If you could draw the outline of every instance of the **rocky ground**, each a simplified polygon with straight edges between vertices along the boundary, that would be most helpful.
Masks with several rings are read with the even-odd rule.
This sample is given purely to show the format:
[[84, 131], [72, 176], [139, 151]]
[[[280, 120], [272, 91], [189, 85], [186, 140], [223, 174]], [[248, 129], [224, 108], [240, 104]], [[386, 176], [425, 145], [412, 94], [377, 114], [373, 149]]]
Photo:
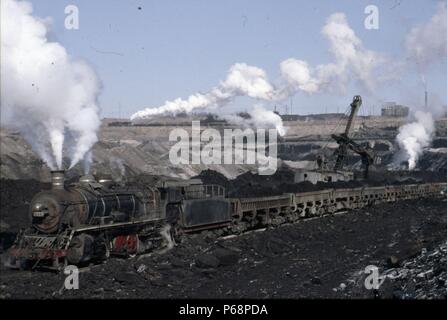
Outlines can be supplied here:
[[[379, 275], [379, 289], [375, 294], [376, 298], [385, 297], [392, 297], [398, 299], [447, 299], [447, 241], [443, 241], [439, 245], [435, 246], [431, 249], [423, 248], [420, 253], [416, 257], [400, 261], [396, 258], [392, 256], [387, 260], [387, 266]], [[364, 289], [365, 279], [368, 283], [367, 277], [372, 273], [361, 270], [345, 283], [341, 284], [337, 291], [343, 291], [347, 295], [354, 291], [357, 294]]]
[[[299, 223], [227, 239], [220, 239], [216, 233], [205, 233], [193, 235], [173, 249], [163, 254], [156, 254], [128, 259], [112, 259], [103, 264], [90, 267], [80, 274], [80, 290], [63, 290], [64, 275], [47, 272], [22, 272], [1, 268], [0, 285], [2, 298], [167, 298], [371, 298], [375, 296], [382, 298], [445, 298], [447, 293], [445, 284], [446, 262], [447, 216], [446, 201], [424, 199], [391, 204], [385, 204], [341, 214], [303, 221]], [[381, 275], [396, 275], [393, 280], [388, 277], [377, 292], [365, 289], [363, 269], [370, 265], [376, 265]]]

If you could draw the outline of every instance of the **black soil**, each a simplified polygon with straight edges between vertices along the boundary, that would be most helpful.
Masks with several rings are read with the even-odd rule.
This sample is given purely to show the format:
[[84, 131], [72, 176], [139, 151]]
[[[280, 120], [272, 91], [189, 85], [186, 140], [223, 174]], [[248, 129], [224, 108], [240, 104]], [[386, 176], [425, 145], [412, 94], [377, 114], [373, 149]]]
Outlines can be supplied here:
[[50, 183], [44, 183], [34, 180], [10, 180], [0, 179], [0, 224], [0, 252], [4, 251], [8, 247], [9, 247], [14, 239], [16, 234], [20, 229], [28, 226], [29, 222], [29, 204], [34, 195], [44, 189], [50, 188]]
[[[419, 255], [423, 248], [430, 249], [447, 239], [447, 202], [439, 200], [416, 200], [392, 204], [386, 204], [338, 215], [303, 221], [297, 224], [249, 234], [228, 240], [218, 239], [218, 234], [209, 232], [190, 236], [187, 240], [167, 253], [129, 259], [114, 258], [103, 264], [94, 266], [80, 275], [80, 289], [76, 291], [60, 290], [64, 282], [64, 275], [47, 272], [29, 272], [9, 270], [2, 266], [0, 270], [0, 298], [164, 298], [168, 297], [223, 298], [277, 298], [324, 297], [331, 298], [372, 297], [372, 293], [361, 286], [346, 286], [355, 274], [372, 264], [383, 270], [390, 269], [389, 260], [398, 265], [404, 260]], [[1, 180], [1, 198], [2, 248], [8, 248], [18, 229], [28, 226], [28, 205], [33, 196], [43, 188], [49, 188], [49, 184], [41, 183], [33, 180], [21, 181]], [[225, 185], [231, 196], [256, 196], [278, 194], [285, 192], [318, 190], [329, 185], [293, 184], [287, 183], [291, 173], [286, 170], [279, 170], [275, 176], [264, 177], [246, 173], [234, 180], [227, 180], [224, 176], [213, 171], [205, 171], [199, 176], [207, 183]], [[379, 183], [380, 179], [398, 180], [402, 183], [410, 181], [437, 180], [436, 175], [419, 172], [409, 181], [403, 172], [401, 176], [381, 176], [369, 183]], [[393, 285], [381, 288], [380, 297], [395, 297]], [[360, 186], [366, 182], [350, 182], [344, 186]]]
[[[393, 204], [385, 204], [337, 215], [303, 221], [296, 224], [248, 234], [230, 239], [218, 239], [216, 234], [210, 232], [194, 235], [167, 253], [129, 259], [113, 259], [104, 264], [94, 266], [80, 274], [80, 290], [63, 291], [64, 275], [45, 272], [25, 272], [2, 269], [0, 279], [2, 298], [206, 298], [371, 298], [374, 293], [362, 287], [342, 286], [357, 273], [369, 265], [375, 265], [382, 271], [399, 264], [406, 259], [416, 256], [425, 248], [429, 250], [447, 238], [447, 202], [439, 200], [415, 200]], [[393, 298], [393, 288], [388, 285], [378, 291], [381, 298]]]

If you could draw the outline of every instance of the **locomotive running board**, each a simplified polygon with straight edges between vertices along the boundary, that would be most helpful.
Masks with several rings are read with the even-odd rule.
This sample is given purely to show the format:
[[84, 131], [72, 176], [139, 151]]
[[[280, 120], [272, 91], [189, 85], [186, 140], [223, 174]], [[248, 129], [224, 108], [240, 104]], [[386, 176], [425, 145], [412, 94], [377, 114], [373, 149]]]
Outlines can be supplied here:
[[135, 226], [152, 222], [158, 222], [163, 221], [157, 218], [151, 218], [153, 219], [148, 219], [129, 222], [116, 223], [112, 224], [102, 225], [97, 225], [93, 226], [83, 227], [72, 229], [74, 233], [84, 232], [89, 231], [99, 231], [123, 227]]
[[229, 220], [227, 221], [222, 222], [215, 224], [210, 224], [195, 226], [191, 227], [187, 227], [183, 229], [185, 233], [192, 233], [205, 230], [211, 230], [227, 226], [231, 224], [231, 220]]

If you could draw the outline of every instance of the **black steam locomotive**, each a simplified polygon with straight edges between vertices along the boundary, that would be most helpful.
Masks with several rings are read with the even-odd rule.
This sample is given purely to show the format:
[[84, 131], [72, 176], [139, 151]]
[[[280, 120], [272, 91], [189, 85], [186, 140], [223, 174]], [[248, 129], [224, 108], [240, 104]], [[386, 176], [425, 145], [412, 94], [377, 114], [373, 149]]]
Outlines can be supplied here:
[[186, 233], [202, 230], [218, 229], [225, 234], [239, 233], [246, 230], [295, 222], [303, 218], [319, 216], [381, 203], [425, 197], [445, 197], [447, 193], [447, 183], [431, 183], [394, 185], [340, 189], [328, 189], [310, 192], [288, 193], [276, 196], [252, 198], [227, 198], [223, 187], [218, 185], [205, 185], [199, 180], [178, 181], [170, 180], [162, 180], [155, 182], [138, 181], [124, 184], [118, 184], [106, 179], [95, 180], [94, 176], [82, 176], [77, 183], [65, 187], [64, 171], [54, 171], [52, 175], [52, 189], [40, 192], [33, 199], [30, 205], [31, 226], [19, 234], [14, 244], [9, 250], [10, 266], [22, 268], [31, 267], [46, 267], [59, 269], [68, 264], [82, 265], [94, 261], [107, 259], [110, 254], [127, 256], [171, 247]]
[[52, 189], [39, 192], [32, 200], [30, 208], [31, 227], [21, 232], [13, 246], [9, 251], [10, 265], [23, 268], [31, 265], [58, 268], [66, 264], [81, 264], [96, 260], [107, 259], [110, 254], [127, 255], [140, 253], [172, 245], [175, 238], [182, 232], [189, 232], [199, 229], [216, 227], [229, 221], [230, 202], [225, 199], [225, 191], [223, 187], [215, 185], [202, 185], [200, 180], [191, 180], [187, 182], [173, 181], [164, 181], [155, 186], [142, 183], [129, 183], [125, 185], [118, 184], [106, 179], [96, 181], [94, 177], [89, 175], [80, 178], [79, 182], [65, 187], [64, 171], [52, 171]]

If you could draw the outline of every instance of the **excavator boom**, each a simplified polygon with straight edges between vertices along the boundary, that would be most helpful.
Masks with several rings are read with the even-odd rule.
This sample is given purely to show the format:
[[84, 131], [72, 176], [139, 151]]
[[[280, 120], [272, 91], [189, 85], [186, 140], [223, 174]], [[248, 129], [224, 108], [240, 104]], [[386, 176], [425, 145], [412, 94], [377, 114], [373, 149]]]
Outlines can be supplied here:
[[334, 134], [330, 136], [337, 142], [339, 146], [335, 153], [337, 158], [334, 167], [334, 171], [340, 170], [343, 166], [344, 161], [348, 153], [348, 149], [360, 155], [365, 166], [364, 175], [366, 179], [368, 175], [369, 166], [374, 163], [375, 158], [375, 154], [370, 148], [362, 146], [354, 141], [350, 138], [350, 134], [354, 123], [354, 120], [362, 103], [361, 97], [357, 95], [358, 96], [354, 96], [353, 101], [351, 104], [351, 110], [346, 127], [344, 133], [337, 135]]

